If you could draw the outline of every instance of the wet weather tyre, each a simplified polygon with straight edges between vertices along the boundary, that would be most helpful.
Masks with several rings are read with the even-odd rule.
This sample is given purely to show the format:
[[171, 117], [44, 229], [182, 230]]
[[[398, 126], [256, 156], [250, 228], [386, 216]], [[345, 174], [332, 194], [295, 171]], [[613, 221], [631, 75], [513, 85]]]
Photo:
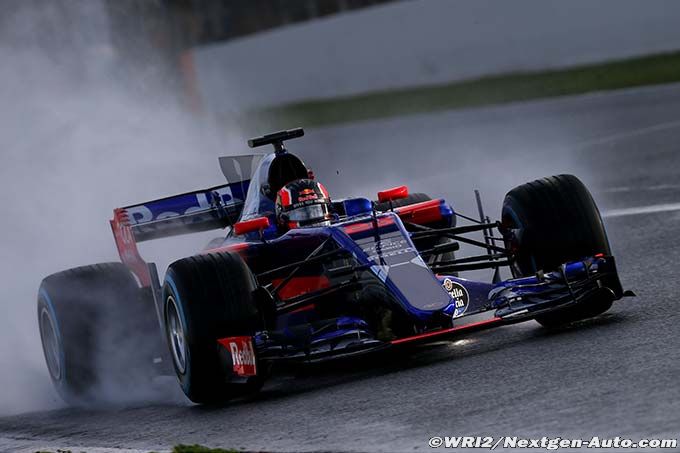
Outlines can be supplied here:
[[[574, 175], [557, 175], [533, 181], [514, 188], [506, 195], [502, 209], [502, 227], [509, 238], [505, 245], [514, 252], [516, 260], [511, 268], [515, 277], [532, 275], [538, 271], [555, 271], [562, 263], [578, 260], [601, 253], [610, 256], [611, 250], [599, 211], [590, 193], [583, 183]], [[603, 297], [589, 301], [587, 305], [570, 307], [535, 318], [542, 326], [554, 327], [601, 314], [610, 308], [612, 303], [612, 297]], [[614, 291], [620, 291], [620, 284], [616, 276], [604, 284]]]
[[[405, 198], [396, 200], [393, 201], [391, 207], [396, 208], [404, 206], [407, 206], [419, 203], [432, 200], [430, 196], [424, 193], [412, 193]], [[390, 202], [375, 202], [375, 209], [380, 212], [390, 211]]]
[[221, 404], [233, 398], [250, 395], [258, 391], [264, 382], [262, 375], [244, 378], [234, 376], [231, 367], [231, 356], [218, 344], [217, 339], [234, 336], [251, 336], [259, 329], [262, 323], [254, 297], [257, 286], [251, 271], [238, 254], [228, 252], [202, 255], [182, 259], [171, 264], [167, 272], [163, 288], [164, 318], [166, 336], [175, 370], [184, 393], [191, 401], [201, 404]]
[[141, 336], [151, 327], [157, 339], [158, 326], [152, 302], [143, 300], [136, 279], [122, 263], [105, 263], [75, 268], [54, 274], [44, 279], [39, 289], [37, 308], [40, 335], [50, 377], [59, 393], [67, 403], [81, 405], [116, 398], [108, 391], [119, 395], [138, 388], [140, 379], [150, 379], [153, 372], [152, 359], [153, 354], [148, 343], [142, 344]]

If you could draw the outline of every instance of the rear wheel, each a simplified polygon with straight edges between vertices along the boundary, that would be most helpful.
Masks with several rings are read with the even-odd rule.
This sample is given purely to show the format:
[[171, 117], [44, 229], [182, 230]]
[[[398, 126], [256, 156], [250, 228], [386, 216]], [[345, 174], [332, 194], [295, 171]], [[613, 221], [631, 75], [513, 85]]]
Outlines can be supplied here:
[[185, 394], [193, 402], [207, 404], [218, 404], [233, 398], [251, 394], [259, 390], [264, 382], [261, 375], [245, 379], [235, 376], [230, 365], [232, 360], [229, 352], [218, 344], [218, 339], [236, 336], [252, 336], [260, 327], [262, 322], [254, 298], [256, 283], [252, 274], [239, 255], [231, 253], [216, 253], [185, 258], [171, 264], [166, 275], [163, 291], [165, 330], [176, 373]]
[[[578, 178], [572, 175], [559, 175], [541, 179], [518, 186], [506, 195], [502, 210], [502, 226], [509, 238], [506, 245], [513, 251], [516, 259], [511, 270], [516, 277], [532, 275], [538, 271], [555, 271], [562, 263], [578, 260], [601, 253], [610, 256], [611, 250], [598, 208], [586, 187]], [[550, 327], [560, 325], [601, 314], [611, 307], [614, 298], [605, 295], [590, 301], [585, 305], [566, 308], [535, 318], [540, 324]], [[622, 290], [617, 277], [612, 277], [603, 284], [617, 294]]]
[[81, 267], [54, 274], [44, 279], [39, 289], [37, 309], [39, 327], [43, 349], [50, 377], [63, 399], [70, 404], [85, 404], [97, 401], [109, 401], [132, 397], [140, 388], [140, 384], [149, 383], [154, 374], [153, 359], [160, 352], [158, 328], [153, 301], [144, 299], [134, 276], [122, 263], [105, 263]]

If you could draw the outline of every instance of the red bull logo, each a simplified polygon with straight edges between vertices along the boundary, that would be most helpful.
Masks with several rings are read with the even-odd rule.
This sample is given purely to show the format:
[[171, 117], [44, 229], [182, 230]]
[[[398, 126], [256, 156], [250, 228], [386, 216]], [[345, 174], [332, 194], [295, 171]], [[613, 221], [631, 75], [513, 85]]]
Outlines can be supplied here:
[[227, 337], [229, 338], [220, 339], [219, 343], [226, 347], [230, 353], [232, 360], [233, 372], [239, 376], [249, 377], [257, 375], [256, 360], [251, 337]]
[[315, 191], [313, 189], [307, 188], [300, 191], [299, 194], [298, 198], [298, 202], [302, 202], [312, 200], [318, 199], [319, 198]]

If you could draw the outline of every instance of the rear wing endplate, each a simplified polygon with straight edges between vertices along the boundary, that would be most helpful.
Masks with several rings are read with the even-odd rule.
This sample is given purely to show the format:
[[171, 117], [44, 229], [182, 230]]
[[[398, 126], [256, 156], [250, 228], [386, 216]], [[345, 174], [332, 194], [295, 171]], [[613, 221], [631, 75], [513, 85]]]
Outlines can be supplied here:
[[121, 259], [139, 279], [142, 286], [150, 286], [151, 280], [147, 263], [141, 258], [136, 243], [160, 238], [225, 228], [231, 226], [238, 221], [242, 210], [250, 180], [233, 183], [173, 196], [116, 209], [111, 224], [117, 248]]

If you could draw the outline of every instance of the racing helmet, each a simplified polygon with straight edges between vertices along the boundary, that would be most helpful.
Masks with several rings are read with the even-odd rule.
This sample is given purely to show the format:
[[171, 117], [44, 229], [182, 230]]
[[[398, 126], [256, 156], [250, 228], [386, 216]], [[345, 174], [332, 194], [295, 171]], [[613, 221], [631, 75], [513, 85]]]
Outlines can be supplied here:
[[292, 228], [328, 226], [332, 218], [332, 206], [330, 197], [327, 190], [322, 184], [310, 179], [300, 179], [287, 184], [277, 193], [276, 204], [276, 214], [278, 223], [283, 227]]

